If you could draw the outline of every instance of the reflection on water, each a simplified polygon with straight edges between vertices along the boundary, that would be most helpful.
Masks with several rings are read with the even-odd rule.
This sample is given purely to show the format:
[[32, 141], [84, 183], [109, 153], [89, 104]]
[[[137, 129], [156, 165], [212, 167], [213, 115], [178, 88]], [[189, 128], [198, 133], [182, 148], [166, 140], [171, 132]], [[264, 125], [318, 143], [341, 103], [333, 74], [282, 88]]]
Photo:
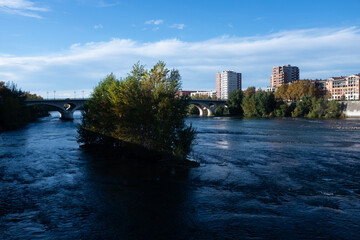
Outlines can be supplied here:
[[265, 120], [244, 120], [225, 118], [188, 118], [198, 132], [195, 148], [190, 157], [200, 162], [201, 166], [193, 169], [155, 167], [126, 162], [115, 162], [100, 155], [90, 155], [80, 150], [76, 140], [76, 126], [79, 122], [79, 113], [74, 122], [63, 122], [55, 115], [40, 120], [20, 130], [0, 134], [0, 239], [35, 239], [39, 238], [64, 239], [229, 239], [256, 238], [307, 238], [360, 239], [360, 159], [359, 154], [360, 120], [316, 121], [299, 119]]

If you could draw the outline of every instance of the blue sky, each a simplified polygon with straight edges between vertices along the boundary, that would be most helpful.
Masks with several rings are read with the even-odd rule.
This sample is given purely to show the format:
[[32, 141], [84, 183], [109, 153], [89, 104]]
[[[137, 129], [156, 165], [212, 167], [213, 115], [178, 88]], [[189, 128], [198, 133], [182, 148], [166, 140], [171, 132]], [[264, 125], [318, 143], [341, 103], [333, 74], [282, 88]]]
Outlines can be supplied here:
[[133, 64], [139, 61], [149, 68], [159, 60], [165, 61], [168, 67], [179, 69], [182, 76], [184, 90], [215, 90], [215, 73], [225, 70], [232, 70], [243, 73], [243, 89], [249, 86], [264, 87], [269, 86], [269, 78], [273, 66], [291, 64], [299, 67], [301, 78], [323, 78], [360, 72], [360, 0], [328, 1], [286, 1], [278, 0], [268, 1], [262, 0], [182, 1], [62, 0], [43, 1], [39, 0], [0, 0], [0, 81], [13, 81], [24, 90], [34, 92], [46, 97], [46, 92], [56, 90], [58, 97], [73, 97], [75, 91], [89, 93], [95, 85], [109, 73], [113, 72], [119, 77], [126, 77]]

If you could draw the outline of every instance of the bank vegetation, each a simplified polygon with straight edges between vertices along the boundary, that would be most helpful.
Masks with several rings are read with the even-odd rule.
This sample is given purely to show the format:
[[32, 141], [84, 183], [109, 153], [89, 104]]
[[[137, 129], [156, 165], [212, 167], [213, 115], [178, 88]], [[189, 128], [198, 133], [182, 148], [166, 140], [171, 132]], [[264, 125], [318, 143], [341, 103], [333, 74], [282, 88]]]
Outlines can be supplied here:
[[[252, 87], [247, 88], [245, 91], [239, 90], [231, 92], [228, 100], [226, 106], [218, 107], [214, 112], [214, 116], [233, 116], [249, 118], [289, 117], [320, 118], [331, 119], [344, 117], [340, 103], [336, 101], [330, 100], [328, 95], [322, 95], [321, 91], [313, 84], [312, 84], [307, 80], [301, 80], [291, 84], [284, 84], [277, 89], [276, 92], [268, 92]], [[189, 114], [197, 114], [198, 110], [193, 106], [189, 108]]]
[[17, 129], [24, 126], [28, 123], [35, 120], [40, 117], [48, 114], [41, 107], [35, 106], [26, 106], [25, 101], [27, 99], [42, 99], [35, 94], [30, 94], [29, 92], [25, 92], [19, 89], [14, 83], [10, 83], [0, 82], [0, 132]]

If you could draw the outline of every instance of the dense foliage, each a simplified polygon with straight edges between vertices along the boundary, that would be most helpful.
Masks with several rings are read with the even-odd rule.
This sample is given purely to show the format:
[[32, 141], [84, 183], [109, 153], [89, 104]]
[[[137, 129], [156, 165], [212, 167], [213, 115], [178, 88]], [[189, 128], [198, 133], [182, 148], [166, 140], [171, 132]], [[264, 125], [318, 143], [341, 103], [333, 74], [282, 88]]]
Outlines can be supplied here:
[[150, 70], [145, 70], [144, 67], [138, 64], [134, 65], [133, 69], [126, 79], [122, 80], [117, 80], [113, 74], [108, 75], [95, 89], [89, 100], [85, 103], [82, 123], [79, 129], [79, 141], [86, 145], [101, 144], [108, 141], [108, 137], [119, 140], [122, 142], [134, 144], [149, 150], [173, 155], [177, 158], [184, 159], [190, 151], [192, 143], [195, 133], [193, 127], [185, 125], [185, 119], [188, 107], [188, 97], [177, 97], [177, 93], [181, 88], [180, 76], [177, 70], [168, 70], [163, 62], [159, 62]]
[[229, 110], [229, 114], [233, 116], [242, 116], [243, 114], [243, 109], [241, 105], [243, 100], [243, 92], [240, 90], [235, 90], [237, 91], [232, 91], [229, 96], [229, 98], [227, 102], [228, 110]]
[[275, 93], [262, 91], [261, 89], [256, 91], [255, 87], [250, 87], [246, 90], [242, 92], [241, 90], [233, 91], [230, 95], [227, 104], [230, 116], [242, 116], [251, 118], [266, 117], [297, 117], [320, 118], [338, 118], [343, 116], [340, 103], [335, 101], [328, 101], [321, 97], [319, 89], [314, 85], [310, 85], [308, 81], [300, 81], [289, 85], [285, 84], [280, 87]]
[[25, 107], [25, 101], [28, 97], [33, 98], [39, 98], [37, 95], [24, 92], [17, 88], [15, 84], [11, 83], [5, 84], [4, 82], [0, 82], [0, 132], [7, 130], [12, 130], [23, 126], [29, 122], [35, 120], [39, 115], [39, 108], [34, 106], [32, 107]]
[[280, 99], [286, 101], [294, 101], [294, 102], [298, 101], [303, 97], [314, 97], [319, 98], [321, 97], [321, 93], [319, 89], [313, 84], [311, 84], [311, 82], [307, 80], [301, 80], [290, 84], [286, 84], [288, 83], [282, 85], [276, 90], [275, 95], [276, 99]]
[[259, 90], [261, 91], [258, 91], [254, 94], [244, 97], [243, 101], [241, 106], [242, 106], [245, 118], [246, 117], [267, 117], [274, 111], [276, 103], [275, 100], [273, 93], [269, 93], [264, 91]]

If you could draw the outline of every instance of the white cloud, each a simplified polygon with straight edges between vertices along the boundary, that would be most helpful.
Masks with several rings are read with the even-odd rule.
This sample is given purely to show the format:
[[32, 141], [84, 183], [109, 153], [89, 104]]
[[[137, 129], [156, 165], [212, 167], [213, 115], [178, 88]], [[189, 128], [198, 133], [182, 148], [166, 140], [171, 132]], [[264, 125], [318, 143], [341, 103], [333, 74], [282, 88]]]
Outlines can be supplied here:
[[19, 15], [36, 18], [43, 18], [37, 13], [40, 12], [44, 12], [49, 11], [49, 9], [44, 7], [39, 7], [34, 4], [34, 2], [27, 0], [0, 0], [0, 11], [10, 14]]
[[149, 24], [158, 25], [162, 24], [164, 21], [160, 19], [156, 20], [151, 20], [145, 21], [145, 24]]
[[94, 25], [94, 29], [103, 29], [103, 25], [101, 24], [96, 24], [98, 25]]
[[174, 28], [176, 28], [180, 30], [183, 30], [185, 26], [185, 24], [174, 24], [169, 27]]
[[17, 56], [0, 54], [0, 81], [15, 81], [22, 89], [34, 91], [86, 89], [96, 86], [98, 81], [113, 71], [118, 77], [126, 77], [132, 65], [139, 60], [149, 68], [159, 60], [165, 61], [169, 68], [179, 69], [182, 76], [184, 89], [215, 89], [215, 73], [224, 70], [233, 70], [243, 73], [243, 87], [251, 86], [266, 87], [269, 83], [269, 79], [273, 66], [291, 64], [299, 67], [301, 78], [325, 78], [338, 75], [345, 75], [360, 72], [360, 29], [354, 27], [342, 29], [311, 29], [291, 31], [285, 31], [269, 35], [239, 38], [225, 36], [198, 42], [188, 42], [177, 39], [169, 39], [152, 42], [140, 42], [129, 39], [121, 39], [115, 38], [105, 42], [91, 42], [83, 44], [77, 43], [72, 45], [67, 51], [39, 56]]

